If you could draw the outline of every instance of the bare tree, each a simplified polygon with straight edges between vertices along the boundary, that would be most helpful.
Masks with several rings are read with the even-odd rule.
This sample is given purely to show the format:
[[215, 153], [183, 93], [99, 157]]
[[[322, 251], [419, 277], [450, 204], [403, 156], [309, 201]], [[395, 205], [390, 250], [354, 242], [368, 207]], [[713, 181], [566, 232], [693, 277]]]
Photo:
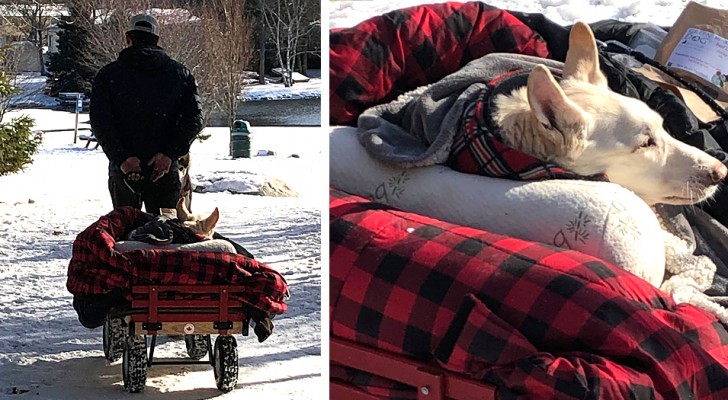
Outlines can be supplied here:
[[8, 46], [0, 47], [0, 121], [2, 121], [5, 113], [9, 107], [11, 98], [19, 92], [16, 84], [17, 68], [16, 62], [12, 58], [7, 56], [8, 52], [12, 49]]
[[15, 99], [22, 102], [31, 98], [43, 92], [43, 85], [39, 84], [27, 83], [33, 81], [35, 77], [25, 75], [21, 73], [21, 65], [26, 64], [26, 56], [13, 45], [7, 45], [5, 46], [0, 46], [0, 121], [2, 120], [5, 113], [11, 106], [11, 100]]
[[245, 83], [243, 72], [251, 60], [254, 49], [252, 30], [254, 24], [244, 13], [244, 1], [238, 0], [208, 0], [199, 10], [205, 32], [203, 37], [207, 40], [206, 56], [214, 63], [206, 75], [216, 107], [224, 113], [229, 127], [233, 123]]
[[308, 52], [307, 48], [299, 45], [320, 26], [320, 14], [318, 10], [318, 2], [309, 0], [256, 0], [261, 13], [261, 17], [267, 29], [269, 37], [276, 43], [278, 61], [283, 69], [283, 81], [286, 87], [292, 86], [293, 82], [292, 75], [297, 57]]
[[43, 48], [47, 43], [48, 27], [56, 22], [61, 15], [63, 8], [55, 3], [53, 0], [26, 0], [24, 1], [14, 1], [2, 6], [4, 11], [0, 13], [0, 17], [4, 23], [15, 27], [26, 35], [26, 39], [32, 43], [37, 47], [39, 61], [43, 66]]
[[251, 21], [243, 15], [244, 2], [239, 0], [206, 0], [188, 8], [180, 8], [179, 1], [169, 0], [72, 0], [77, 3], [83, 3], [89, 17], [79, 22], [85, 24], [89, 34], [89, 54], [87, 58], [93, 69], [97, 70], [117, 58], [119, 52], [126, 47], [125, 36], [131, 15], [143, 12], [153, 14], [160, 24], [160, 45], [172, 57], [190, 69], [196, 79], [206, 116], [216, 112], [223, 112], [230, 123], [234, 119], [244, 82], [242, 73], [252, 57]]

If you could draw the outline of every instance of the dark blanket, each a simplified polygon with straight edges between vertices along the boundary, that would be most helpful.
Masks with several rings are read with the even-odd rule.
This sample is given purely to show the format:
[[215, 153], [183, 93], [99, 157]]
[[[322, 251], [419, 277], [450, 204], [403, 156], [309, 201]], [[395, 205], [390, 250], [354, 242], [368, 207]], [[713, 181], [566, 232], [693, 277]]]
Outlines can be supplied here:
[[172, 285], [219, 284], [241, 285], [245, 287], [245, 292], [237, 298], [263, 315], [277, 315], [286, 311], [287, 284], [282, 275], [264, 264], [240, 254], [205, 252], [189, 252], [169, 250], [138, 250], [122, 253], [113, 249], [116, 241], [125, 239], [130, 232], [154, 219], [153, 215], [126, 206], [102, 217], [78, 235], [74, 242], [72, 256], [68, 269], [67, 288], [74, 296], [76, 303], [83, 304], [85, 299], [94, 299], [89, 303], [107, 309], [121, 300], [131, 300], [130, 287], [135, 284], [168, 284]]
[[[480, 231], [401, 211], [333, 190], [330, 199], [330, 331], [333, 335], [442, 366], [447, 369], [496, 385], [500, 399], [629, 399], [728, 399], [728, 331], [711, 315], [688, 304], [676, 305], [671, 298], [641, 279], [593, 257], [581, 253]], [[360, 385], [373, 393], [390, 398], [416, 398], [416, 392], [333, 364], [330, 376]]]
[[195, 233], [176, 218], [172, 218], [164, 216], [158, 216], [141, 226], [133, 229], [128, 235], [128, 240], [137, 241], [158, 245], [176, 243], [194, 243], [204, 240], [203, 235]]

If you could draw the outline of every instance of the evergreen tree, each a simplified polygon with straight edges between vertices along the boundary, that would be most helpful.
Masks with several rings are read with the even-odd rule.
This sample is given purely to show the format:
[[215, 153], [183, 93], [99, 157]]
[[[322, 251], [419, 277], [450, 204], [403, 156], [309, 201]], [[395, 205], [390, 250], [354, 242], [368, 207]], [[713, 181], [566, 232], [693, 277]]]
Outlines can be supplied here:
[[[42, 141], [40, 134], [31, 131], [35, 121], [27, 116], [23, 115], [6, 122], [0, 122], [0, 176], [6, 175], [20, 171], [26, 166], [32, 163], [32, 158]], [[7, 48], [0, 48], [0, 121], [2, 121], [11, 97], [20, 91], [12, 83], [11, 75], [2, 67]]]
[[60, 92], [78, 92], [89, 95], [93, 78], [96, 72], [91, 68], [86, 60], [88, 56], [88, 32], [79, 24], [73, 22], [79, 18], [88, 18], [71, 7], [69, 16], [62, 19], [59, 24], [58, 52], [50, 55], [50, 60], [48, 68], [50, 75], [48, 87], [50, 94], [55, 96]]

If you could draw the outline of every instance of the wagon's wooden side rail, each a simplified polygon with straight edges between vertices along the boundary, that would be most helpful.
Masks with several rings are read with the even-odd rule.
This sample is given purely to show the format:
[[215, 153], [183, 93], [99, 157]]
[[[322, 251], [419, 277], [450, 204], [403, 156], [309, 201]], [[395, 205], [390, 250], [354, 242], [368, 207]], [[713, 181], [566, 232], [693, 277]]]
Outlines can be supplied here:
[[[239, 333], [245, 336], [249, 335], [249, 308], [244, 301], [248, 290], [240, 285], [149, 285], [131, 285], [132, 299], [130, 308], [125, 307], [108, 314], [104, 326], [103, 341], [105, 358], [112, 362], [122, 358], [122, 376], [125, 389], [132, 393], [143, 391], [147, 381], [147, 369], [155, 365], [210, 364], [213, 368], [217, 388], [224, 392], [230, 392], [237, 384], [239, 367], [237, 344], [234, 334]], [[158, 334], [183, 335], [188, 357], [169, 359], [154, 359]], [[210, 334], [218, 334], [213, 346]]]
[[[245, 304], [230, 294], [246, 292], [244, 286], [223, 285], [134, 285], [132, 289], [133, 298], [131, 304], [133, 312], [129, 314], [130, 322], [143, 324], [143, 328], [149, 334], [153, 335], [162, 330], [162, 323], [181, 323], [192, 321], [199, 323], [207, 322], [212, 323], [215, 333], [224, 334], [241, 332], [247, 336], [246, 316], [243, 310]], [[169, 292], [181, 295], [197, 295], [211, 298], [189, 299], [160, 299], [160, 294]], [[176, 324], [164, 324], [173, 328], [179, 330]], [[203, 333], [213, 333], [206, 329]]]
[[[460, 375], [413, 360], [401, 355], [394, 354], [378, 349], [361, 345], [345, 339], [330, 337], [330, 362], [346, 366], [415, 387], [417, 391], [418, 400], [488, 400], [495, 399], [495, 390], [492, 386], [466, 378]], [[372, 395], [353, 385], [335, 381], [330, 381], [330, 398], [334, 400], [381, 400], [376, 396]]]

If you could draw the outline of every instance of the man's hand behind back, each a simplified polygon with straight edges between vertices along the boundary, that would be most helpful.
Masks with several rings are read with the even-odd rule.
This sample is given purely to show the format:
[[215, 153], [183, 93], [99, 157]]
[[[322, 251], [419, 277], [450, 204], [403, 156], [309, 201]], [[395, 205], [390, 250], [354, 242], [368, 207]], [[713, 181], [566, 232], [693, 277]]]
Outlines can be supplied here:
[[169, 157], [161, 153], [156, 153], [149, 162], [148, 165], [153, 167], [151, 178], [152, 182], [155, 182], [159, 179], [165, 174], [169, 172], [172, 161]]
[[[141, 174], [140, 159], [137, 157], [133, 156], [128, 158], [120, 165], [120, 169], [125, 175], [129, 180], [134, 181], [141, 179]], [[131, 173], [137, 173], [135, 174], [130, 174]]]

